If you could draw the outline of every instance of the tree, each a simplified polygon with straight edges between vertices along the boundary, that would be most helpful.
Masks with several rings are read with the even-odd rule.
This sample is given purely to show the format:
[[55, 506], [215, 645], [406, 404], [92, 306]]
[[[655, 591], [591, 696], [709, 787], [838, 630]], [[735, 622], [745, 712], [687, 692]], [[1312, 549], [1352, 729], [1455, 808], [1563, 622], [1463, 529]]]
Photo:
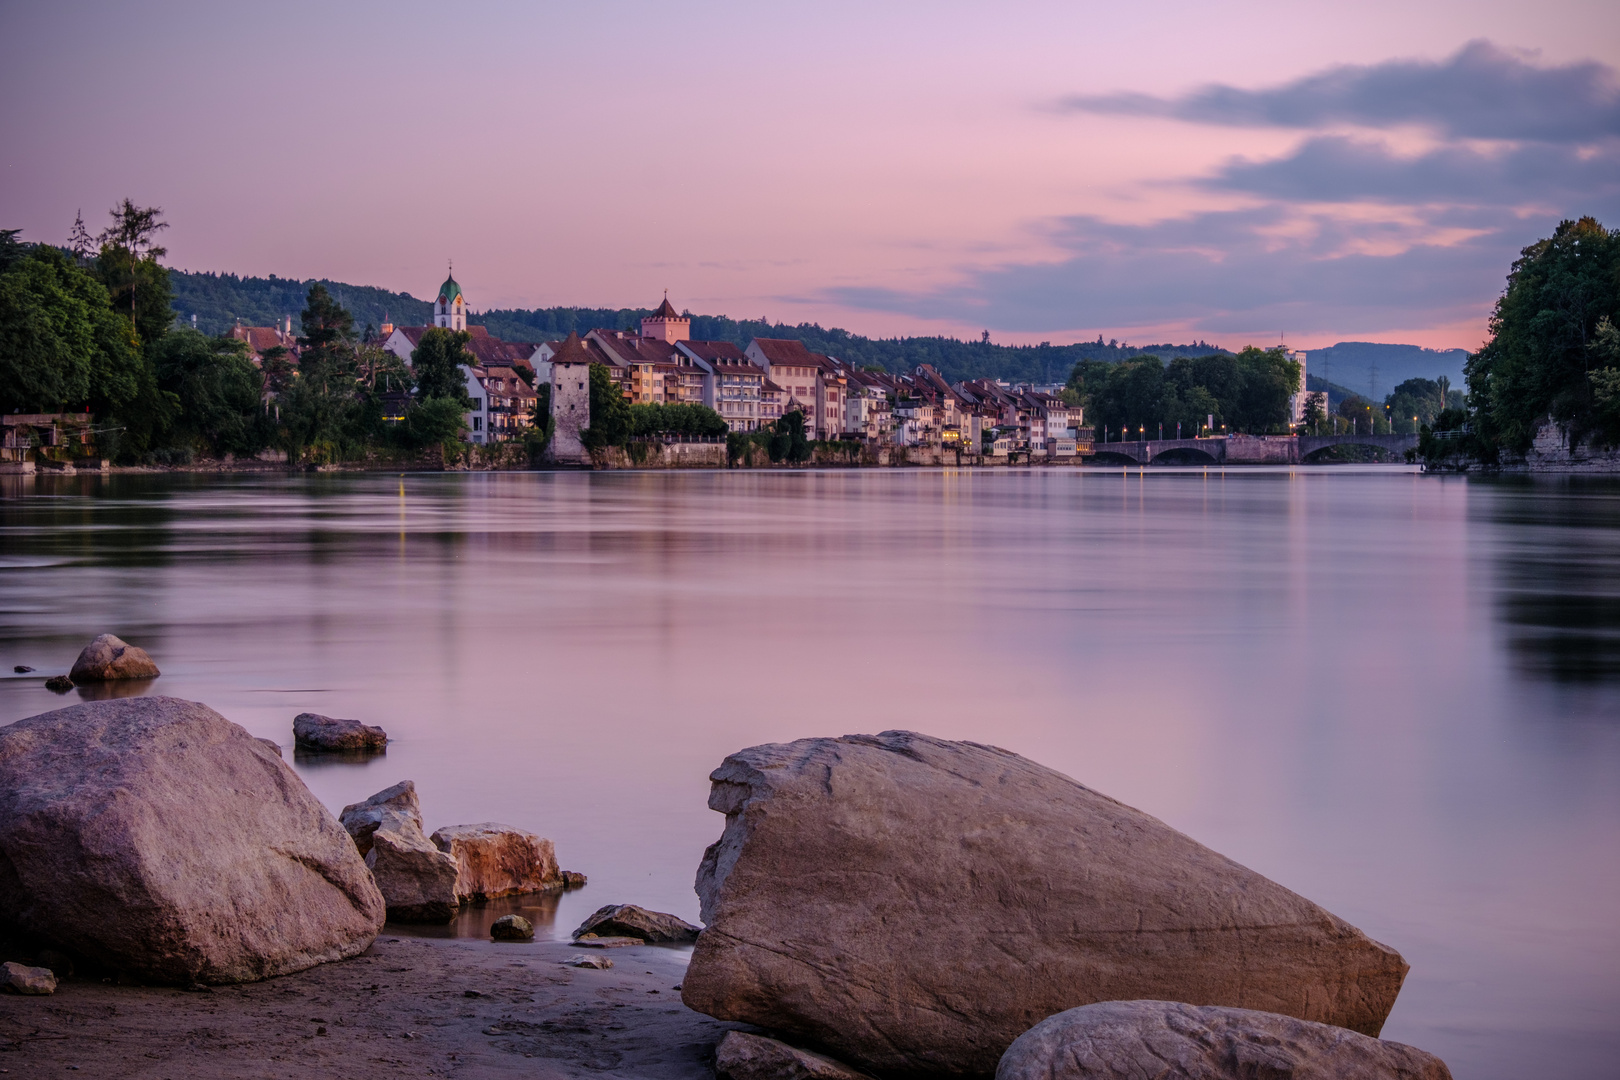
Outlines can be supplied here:
[[329, 293], [324, 286], [316, 282], [308, 291], [305, 308], [301, 313], [302, 334], [299, 338], [299, 371], [302, 383], [319, 388], [319, 392], [352, 394], [355, 376], [355, 353], [350, 339], [353, 325], [352, 316]]
[[174, 395], [179, 407], [169, 434], [173, 445], [212, 456], [228, 453], [249, 455], [265, 446], [269, 435], [259, 407], [262, 376], [247, 357], [247, 343], [227, 338], [210, 338], [188, 328], [169, 333], [153, 347], [153, 361], [159, 389]]
[[805, 432], [805, 416], [800, 410], [792, 410], [778, 419], [768, 452], [773, 462], [785, 461], [795, 463], [809, 460], [812, 453]]
[[84, 223], [81, 211], [76, 212], [76, 218], [71, 230], [68, 243], [68, 250], [81, 266], [88, 265], [95, 257], [100, 247], [95, 239], [91, 237]]
[[278, 345], [265, 350], [260, 356], [263, 385], [263, 393], [268, 396], [277, 396], [284, 392], [290, 385], [297, 371], [297, 365], [290, 350], [283, 346]]
[[162, 209], [138, 207], [127, 197], [109, 212], [112, 222], [97, 238], [100, 246], [98, 261], [100, 276], [107, 286], [116, 309], [126, 311], [142, 343], [150, 343], [163, 335], [172, 320], [172, 294], [167, 273], [156, 261], [168, 252], [154, 243], [156, 233], [170, 226], [161, 220]]
[[462, 403], [465, 410], [471, 407], [471, 400], [466, 391], [466, 376], [463, 369], [474, 367], [478, 361], [464, 348], [470, 340], [470, 333], [434, 327], [426, 330], [412, 355], [411, 364], [419, 396], [426, 398], [446, 398]]
[[52, 411], [89, 406], [103, 413], [133, 399], [139, 390], [140, 359], [130, 325], [113, 312], [106, 289], [57, 248], [41, 245], [30, 249], [0, 274], [0, 411]]
[[627, 443], [634, 427], [629, 404], [604, 364], [592, 363], [589, 367], [589, 427], [581, 432], [581, 441], [586, 448], [592, 450], [613, 446], [622, 446]]
[[1476, 433], [1485, 446], [1524, 452], [1547, 416], [1567, 426], [1572, 447], [1590, 432], [1610, 443], [1620, 442], [1620, 429], [1598, 399], [1592, 373], [1608, 365], [1596, 345], [1603, 320], [1620, 321], [1620, 230], [1610, 232], [1591, 216], [1561, 222], [1551, 237], [1524, 248], [1509, 272], [1507, 288], [1497, 302], [1489, 326], [1491, 338], [1465, 365], [1470, 400], [1476, 410]]

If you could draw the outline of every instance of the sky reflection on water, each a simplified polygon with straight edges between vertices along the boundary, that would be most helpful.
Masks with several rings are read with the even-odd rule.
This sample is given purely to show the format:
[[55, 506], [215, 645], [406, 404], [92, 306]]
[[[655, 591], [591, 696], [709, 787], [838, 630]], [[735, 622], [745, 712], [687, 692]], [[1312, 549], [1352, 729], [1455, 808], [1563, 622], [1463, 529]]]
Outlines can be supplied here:
[[71, 702], [42, 689], [95, 633], [111, 630], [148, 649], [164, 670], [153, 691], [205, 701], [256, 734], [289, 744], [291, 716], [307, 709], [382, 723], [396, 740], [368, 762], [292, 761], [333, 810], [408, 776], [418, 782], [428, 826], [497, 819], [552, 836], [564, 867], [589, 873], [591, 885], [541, 908], [559, 936], [603, 902], [637, 902], [696, 918], [693, 872], [722, 822], [706, 808], [707, 774], [727, 752], [758, 742], [901, 727], [1004, 745], [1140, 808], [1326, 906], [1402, 952], [1414, 968], [1384, 1034], [1441, 1053], [1459, 1078], [1611, 1076], [1620, 1045], [1620, 656], [1620, 485], [1594, 481], [1485, 482], [1373, 468], [1268, 471], [801, 472], [0, 479], [0, 665], [34, 664], [37, 675], [0, 677], [0, 723]]

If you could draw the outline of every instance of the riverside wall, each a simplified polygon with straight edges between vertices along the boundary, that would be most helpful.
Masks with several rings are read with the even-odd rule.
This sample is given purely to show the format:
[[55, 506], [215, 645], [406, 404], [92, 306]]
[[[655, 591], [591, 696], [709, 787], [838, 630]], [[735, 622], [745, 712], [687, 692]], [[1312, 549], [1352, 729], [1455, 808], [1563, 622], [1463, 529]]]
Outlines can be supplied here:
[[1522, 459], [1503, 460], [1500, 471], [1516, 473], [1613, 474], [1620, 473], [1620, 447], [1599, 447], [1579, 442], [1572, 445], [1569, 429], [1549, 419], [1540, 426], [1530, 448]]

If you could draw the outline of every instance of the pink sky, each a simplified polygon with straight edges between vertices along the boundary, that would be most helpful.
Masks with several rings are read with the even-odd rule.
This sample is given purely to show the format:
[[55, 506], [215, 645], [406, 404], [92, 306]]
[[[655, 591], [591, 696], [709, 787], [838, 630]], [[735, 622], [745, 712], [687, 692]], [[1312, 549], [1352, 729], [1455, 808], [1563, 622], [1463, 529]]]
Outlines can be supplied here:
[[[121, 196], [165, 209], [170, 264], [187, 269], [336, 279], [428, 295], [450, 259], [474, 307], [653, 305], [663, 292], [695, 312], [840, 325], [870, 335], [991, 332], [995, 341], [1208, 339], [1232, 347], [1278, 339], [1308, 348], [1347, 338], [1474, 348], [1513, 252], [1566, 216], [1591, 213], [1620, 226], [1620, 188], [1605, 176], [1620, 137], [1604, 96], [1620, 59], [1620, 21], [1611, 2], [1524, 3], [761, 4], [59, 4], [0, 7], [0, 33], [9, 46], [0, 226], [61, 242], [81, 206], [93, 228]], [[1443, 82], [1460, 48], [1489, 40], [1486, 78], [1597, 61], [1589, 129], [1561, 136], [1554, 149], [1583, 165], [1582, 179], [1552, 184], [1513, 163], [1534, 158], [1522, 136], [1482, 136], [1447, 118], [1369, 122], [1356, 114], [1285, 124], [1152, 115], [1207, 84], [1266, 91], [1338, 66], [1426, 60]], [[1468, 161], [1502, 161], [1502, 183], [1483, 193], [1452, 177], [1478, 174]], [[1065, 101], [1142, 94], [1173, 103], [1133, 111]], [[1363, 163], [1379, 177], [1349, 191], [1328, 190]], [[1558, 111], [1559, 83], [1526, 106]]]

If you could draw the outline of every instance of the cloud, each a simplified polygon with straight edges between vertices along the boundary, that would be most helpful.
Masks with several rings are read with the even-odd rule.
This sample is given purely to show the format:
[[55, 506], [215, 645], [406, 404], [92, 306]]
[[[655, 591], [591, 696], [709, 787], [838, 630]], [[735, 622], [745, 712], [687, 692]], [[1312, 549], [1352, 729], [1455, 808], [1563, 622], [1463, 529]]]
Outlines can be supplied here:
[[[1205, 212], [1147, 225], [1114, 224], [1086, 215], [1060, 221], [1053, 237], [1068, 255], [1058, 261], [972, 270], [958, 284], [923, 294], [865, 287], [830, 290], [826, 298], [848, 306], [986, 326], [1014, 332], [1184, 324], [1215, 333], [1252, 331], [1257, 325], [1304, 333], [1368, 333], [1396, 326], [1437, 325], [1468, 318], [1499, 292], [1506, 269], [1530, 233], [1509, 235], [1492, 217], [1444, 213], [1421, 225], [1347, 223], [1329, 217], [1302, 219], [1285, 207], [1274, 205], [1251, 210]], [[1365, 254], [1355, 248], [1377, 234], [1399, 249], [1390, 254]], [[1462, 231], [1464, 239], [1440, 244], [1428, 236], [1438, 230]]]
[[1459, 144], [1444, 145], [1416, 156], [1396, 155], [1379, 143], [1337, 136], [1319, 136], [1308, 139], [1287, 156], [1267, 161], [1233, 161], [1198, 185], [1291, 202], [1371, 202], [1408, 205], [1440, 203], [1510, 207], [1540, 207], [1604, 213], [1620, 208], [1620, 140], [1608, 140], [1586, 151], [1569, 146], [1521, 145], [1490, 152]]
[[1473, 41], [1445, 61], [1393, 60], [1373, 65], [1343, 65], [1269, 89], [1249, 90], [1214, 84], [1170, 99], [1138, 94], [1069, 97], [1059, 104], [1064, 110], [1170, 118], [1213, 125], [1312, 129], [1344, 124], [1382, 129], [1411, 124], [1426, 126], [1447, 137], [1579, 144], [1620, 135], [1620, 83], [1613, 68], [1597, 62], [1539, 67], [1486, 41]]

